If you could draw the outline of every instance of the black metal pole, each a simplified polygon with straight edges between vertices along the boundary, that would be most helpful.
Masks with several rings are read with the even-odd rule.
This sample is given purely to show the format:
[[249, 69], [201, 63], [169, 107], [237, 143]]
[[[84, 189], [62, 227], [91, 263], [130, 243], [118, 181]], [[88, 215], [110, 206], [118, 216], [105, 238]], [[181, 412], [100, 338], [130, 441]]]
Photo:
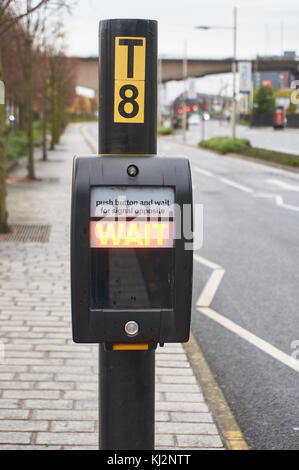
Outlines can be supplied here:
[[[113, 19], [101, 21], [99, 31], [99, 154], [156, 154], [157, 150], [157, 22], [152, 20]], [[125, 62], [125, 67], [120, 66]]]
[[100, 421], [100, 449], [111, 450], [154, 450], [154, 415], [155, 373], [155, 351], [105, 351], [104, 347], [100, 344], [99, 363], [100, 391], [99, 389], [100, 401], [99, 413]]
[[[101, 21], [99, 44], [100, 53], [99, 132], [99, 154], [110, 154], [112, 159], [114, 154], [130, 154], [151, 155], [156, 154], [157, 126], [157, 22], [149, 20], [132, 20], [122, 19]], [[99, 350], [99, 446], [101, 450], [154, 450], [155, 376], [155, 351], [128, 350], [122, 351], [108, 350], [101, 344]], [[125, 71], [119, 69], [124, 60], [126, 65]]]

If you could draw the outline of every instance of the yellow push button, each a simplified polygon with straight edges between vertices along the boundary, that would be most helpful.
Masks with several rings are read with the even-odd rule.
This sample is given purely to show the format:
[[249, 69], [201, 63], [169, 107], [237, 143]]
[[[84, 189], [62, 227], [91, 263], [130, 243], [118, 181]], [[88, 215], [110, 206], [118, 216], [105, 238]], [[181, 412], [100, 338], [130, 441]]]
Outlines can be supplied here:
[[147, 344], [114, 344], [113, 346], [113, 350], [115, 351], [126, 350], [149, 350], [149, 345]]

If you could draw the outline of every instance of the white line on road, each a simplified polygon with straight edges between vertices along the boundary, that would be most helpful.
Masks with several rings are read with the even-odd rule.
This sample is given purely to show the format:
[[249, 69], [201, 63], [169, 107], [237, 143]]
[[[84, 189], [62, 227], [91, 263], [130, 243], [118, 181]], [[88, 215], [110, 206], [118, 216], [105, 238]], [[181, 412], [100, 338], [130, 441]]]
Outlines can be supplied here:
[[299, 192], [299, 186], [297, 185], [290, 184], [276, 179], [266, 179], [265, 182], [271, 184], [276, 185], [288, 191], [292, 191]]
[[[299, 178], [299, 173], [294, 172], [291, 168], [289, 169], [283, 169], [274, 167], [270, 165], [266, 165], [264, 162], [260, 161], [256, 162], [251, 160], [249, 161], [241, 159], [238, 159], [238, 165], [249, 166], [247, 167], [253, 168], [253, 167], [260, 171], [266, 171], [277, 175], [281, 175], [290, 179], [298, 180]], [[236, 158], [234, 157], [225, 157], [230, 160], [235, 162]]]
[[292, 205], [284, 203], [283, 198], [280, 196], [276, 196], [276, 201], [277, 205], [286, 209], [295, 211], [299, 212], [299, 207], [297, 206]]
[[213, 320], [225, 328], [237, 335], [264, 352], [297, 372], [299, 372], [299, 361], [286, 354], [269, 343], [265, 341], [241, 327], [235, 323], [210, 308], [196, 308], [199, 312]]
[[[277, 206], [285, 209], [294, 211], [299, 212], [299, 206], [288, 204], [285, 203], [282, 196], [280, 195], [268, 193], [257, 193], [251, 188], [247, 186], [243, 185], [224, 177], [220, 177], [208, 171], [203, 169], [196, 166], [197, 167], [193, 167], [194, 171], [210, 177], [214, 177], [223, 183], [242, 191], [252, 195], [255, 197], [272, 198], [275, 200]], [[280, 182], [283, 185], [294, 188], [298, 188], [299, 192], [299, 186], [290, 185], [286, 183]], [[266, 180], [264, 181], [278, 181], [280, 180]]]
[[222, 177], [217, 176], [219, 175], [214, 174], [208, 170], [200, 168], [197, 166], [193, 166], [194, 171], [195, 171], [209, 177], [215, 177], [220, 181], [228, 185], [240, 190], [244, 191], [248, 193], [254, 193], [253, 189], [226, 178]]
[[226, 178], [220, 178], [220, 181], [228, 185], [240, 190], [248, 193], [252, 193], [254, 192], [253, 189], [252, 189], [248, 187], [235, 182]]
[[212, 274], [208, 280], [197, 302], [197, 307], [209, 307], [223, 278], [225, 271], [224, 269], [215, 269]]
[[215, 176], [217, 175], [215, 175], [211, 172], [207, 170], [200, 168], [196, 166], [193, 166], [194, 171], [195, 171], [209, 177]]
[[215, 263], [208, 260], [207, 259], [195, 254], [194, 257], [195, 260], [201, 264], [202, 264], [207, 267], [213, 270], [218, 270], [223, 269], [223, 268]]
[[285, 203], [282, 196], [281, 195], [265, 193], [257, 193], [253, 195], [254, 197], [265, 198], [271, 198], [275, 200], [277, 206], [282, 207], [282, 208], [294, 211], [299, 212], [299, 206], [296, 206], [288, 204]]
[[197, 310], [198, 311], [216, 322], [264, 352], [299, 373], [299, 361], [283, 352], [262, 339], [251, 333], [217, 312], [209, 308], [211, 304], [224, 275], [225, 271], [222, 267], [198, 255], [194, 255], [194, 259], [198, 262], [212, 269], [213, 271], [204, 288], [196, 304]]

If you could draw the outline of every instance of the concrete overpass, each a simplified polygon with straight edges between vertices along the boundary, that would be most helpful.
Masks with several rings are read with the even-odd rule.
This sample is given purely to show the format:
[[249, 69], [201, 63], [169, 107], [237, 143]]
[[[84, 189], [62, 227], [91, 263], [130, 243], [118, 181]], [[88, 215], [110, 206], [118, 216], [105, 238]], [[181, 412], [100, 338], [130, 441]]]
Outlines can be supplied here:
[[[188, 59], [188, 76], [198, 78], [208, 75], [227, 73], [231, 72], [232, 68], [232, 58], [225, 59]], [[74, 63], [77, 70], [77, 86], [81, 86], [93, 89], [98, 95], [98, 57], [89, 57], [87, 58], [74, 58]], [[253, 70], [261, 72], [268, 71], [289, 71], [299, 80], [299, 60], [287, 59], [265, 59], [259, 58], [255, 60], [251, 60], [252, 64]], [[162, 58], [162, 82], [165, 83], [169, 81], [178, 81], [183, 79], [183, 60], [172, 58]]]

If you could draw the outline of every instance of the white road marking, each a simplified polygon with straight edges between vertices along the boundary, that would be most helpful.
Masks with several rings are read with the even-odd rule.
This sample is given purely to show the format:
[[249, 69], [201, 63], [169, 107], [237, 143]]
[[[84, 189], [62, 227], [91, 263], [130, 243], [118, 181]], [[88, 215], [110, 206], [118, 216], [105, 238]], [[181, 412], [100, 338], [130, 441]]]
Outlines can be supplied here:
[[230, 180], [226, 178], [220, 177], [215, 174], [214, 174], [208, 170], [200, 168], [197, 166], [193, 166], [193, 170], [206, 176], [211, 177], [215, 177], [220, 181], [228, 185], [240, 190], [244, 191], [248, 193], [253, 193], [252, 189], [246, 186], [240, 184], [234, 181]]
[[[294, 179], [297, 180], [299, 179], [299, 175], [298, 171], [297, 173], [291, 170], [278, 168], [267, 165], [261, 161], [257, 162], [238, 159], [238, 164], [250, 167], [250, 168], [255, 167], [256, 169], [261, 171], [261, 166], [263, 171], [267, 170], [267, 172], [272, 173], [279, 175], [281, 175], [290, 179]], [[231, 161], [236, 161], [235, 157], [226, 157], [227, 159], [231, 159]]]
[[197, 302], [197, 307], [208, 307], [210, 306], [218, 288], [221, 282], [224, 275], [225, 271], [224, 269], [215, 269], [212, 274], [208, 280]]
[[[207, 170], [200, 168], [196, 166], [193, 166], [193, 170], [206, 176], [214, 177], [225, 184], [252, 195], [255, 197], [272, 198], [274, 199], [277, 206], [285, 209], [294, 211], [299, 212], [299, 206], [288, 204], [285, 203], [282, 196], [280, 195], [268, 193], [257, 193], [251, 188], [247, 186], [238, 183], [229, 179], [223, 177], [219, 177], [211, 172]], [[288, 189], [294, 191], [299, 191], [299, 186], [292, 185], [273, 179], [269, 179], [264, 181], [275, 181], [284, 186], [284, 189]]]
[[276, 201], [277, 205], [286, 209], [299, 212], [299, 207], [297, 206], [292, 205], [284, 203], [283, 199], [282, 197], [277, 195], [276, 197]]
[[282, 196], [281, 195], [265, 193], [257, 193], [253, 195], [254, 197], [265, 198], [271, 198], [275, 200], [276, 205], [285, 209], [291, 210], [294, 211], [299, 212], [299, 206], [296, 206], [288, 204], [285, 203]]
[[230, 180], [226, 178], [220, 178], [220, 181], [228, 185], [240, 190], [248, 193], [252, 193], [254, 192], [253, 189], [252, 189], [248, 187], [235, 182], [235, 181]]
[[266, 179], [265, 182], [267, 183], [276, 185], [288, 191], [292, 191], [299, 192], [299, 187], [298, 185], [294, 185], [275, 179]]
[[200, 168], [196, 166], [193, 166], [193, 170], [206, 176], [212, 177], [213, 176], [217, 176], [215, 175], [211, 172], [207, 170]]
[[199, 312], [213, 320], [225, 328], [237, 335], [264, 352], [265, 353], [279, 361], [285, 365], [299, 373], [299, 361], [286, 354], [269, 343], [265, 341], [253, 334], [247, 330], [241, 327], [232, 321], [220, 314], [210, 308], [196, 308]]
[[210, 307], [224, 275], [225, 271], [222, 267], [198, 255], [194, 255], [194, 259], [198, 262], [212, 269], [213, 271], [204, 288], [196, 304], [197, 308], [197, 311], [208, 317], [256, 347], [295, 371], [299, 373], [299, 361], [283, 352], [269, 343], [248, 331], [212, 309]]
[[[257, 193], [251, 188], [247, 186], [238, 183], [229, 179], [223, 177], [219, 177], [207, 170], [205, 170], [196, 166], [192, 168], [197, 172], [210, 177], [214, 177], [225, 184], [252, 195], [255, 197], [272, 198], [275, 200], [277, 206], [285, 209], [294, 211], [299, 212], [299, 206], [288, 204], [285, 203], [281, 195], [266, 193]], [[288, 187], [297, 188], [299, 192], [299, 186], [287, 185]], [[265, 181], [278, 181], [280, 180], [267, 180]], [[279, 182], [285, 184], [285, 183]]]
[[208, 260], [207, 259], [195, 254], [194, 257], [195, 260], [201, 264], [202, 264], [209, 268], [213, 270], [218, 270], [223, 269], [223, 268], [215, 263]]

